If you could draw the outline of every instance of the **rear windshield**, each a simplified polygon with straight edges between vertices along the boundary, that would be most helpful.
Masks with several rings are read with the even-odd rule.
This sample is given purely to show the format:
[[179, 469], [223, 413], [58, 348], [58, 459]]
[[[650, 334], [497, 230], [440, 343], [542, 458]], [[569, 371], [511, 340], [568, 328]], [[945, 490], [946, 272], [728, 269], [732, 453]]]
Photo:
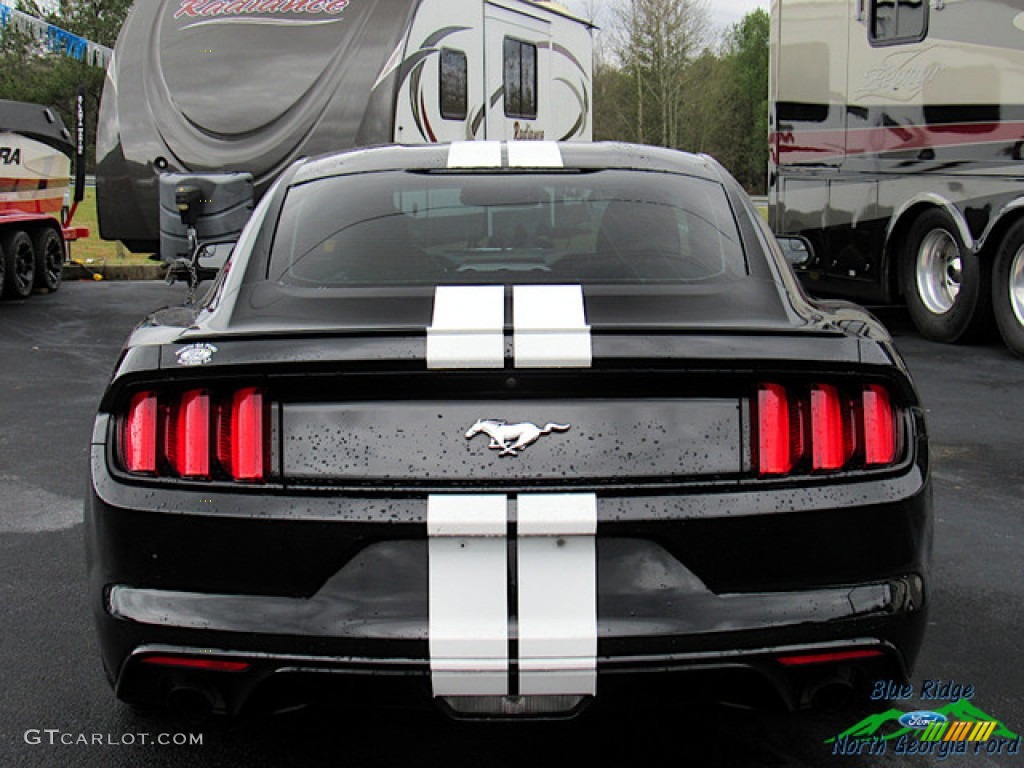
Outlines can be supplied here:
[[295, 286], [334, 286], [487, 283], [671, 283], [716, 281], [747, 273], [738, 233], [723, 187], [715, 182], [676, 174], [610, 170], [587, 173], [535, 174], [444, 174], [389, 172], [331, 177], [297, 185], [288, 191], [274, 238], [268, 276], [273, 281]]

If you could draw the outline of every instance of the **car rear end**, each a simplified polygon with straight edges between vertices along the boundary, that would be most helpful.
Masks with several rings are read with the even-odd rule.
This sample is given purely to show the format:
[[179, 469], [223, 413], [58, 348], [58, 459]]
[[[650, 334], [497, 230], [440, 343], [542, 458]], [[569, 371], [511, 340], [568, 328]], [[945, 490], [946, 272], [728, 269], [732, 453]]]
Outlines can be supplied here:
[[[528, 246], [467, 241], [455, 261], [431, 247], [458, 232], [448, 191], [416, 189], [419, 208], [443, 211], [417, 234], [423, 264], [392, 278], [329, 277], [339, 251], [302, 218], [287, 242], [300, 243], [283, 262], [236, 263], [216, 299], [190, 330], [145, 329], [126, 353], [100, 408], [92, 445], [92, 492], [86, 508], [91, 593], [105, 665], [120, 698], [164, 702], [190, 713], [323, 700], [345, 705], [437, 703], [459, 717], [572, 715], [592, 702], [625, 703], [658, 696], [806, 706], [834, 702], [869, 680], [905, 678], [922, 640], [931, 521], [923, 415], [910, 380], [880, 328], [857, 311], [813, 309], [789, 294], [754, 220], [734, 191], [706, 171], [734, 225], [740, 261], [689, 276], [609, 278], [597, 255], [586, 262], [596, 271], [572, 284], [557, 270], [579, 250]], [[505, 175], [499, 208], [480, 220], [497, 232], [505, 214], [543, 206]], [[263, 212], [280, 244], [295, 211], [274, 212], [271, 201]], [[461, 192], [461, 207], [487, 207], [477, 188]], [[376, 176], [351, 181], [369, 198]], [[584, 211], [552, 217], [556, 230]]]

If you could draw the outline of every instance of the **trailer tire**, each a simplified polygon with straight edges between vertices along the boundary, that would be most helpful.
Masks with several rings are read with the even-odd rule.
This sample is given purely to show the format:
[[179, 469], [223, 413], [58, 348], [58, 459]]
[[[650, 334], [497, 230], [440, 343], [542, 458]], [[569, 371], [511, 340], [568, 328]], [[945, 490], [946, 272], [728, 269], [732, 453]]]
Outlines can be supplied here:
[[5, 234], [2, 239], [2, 245], [6, 268], [5, 283], [5, 292], [8, 297], [26, 298], [32, 293], [35, 283], [35, 256], [32, 241], [28, 234], [22, 230], [14, 230]]
[[944, 343], [965, 343], [981, 337], [991, 327], [991, 275], [977, 254], [966, 248], [957, 228], [948, 214], [933, 208], [919, 216], [909, 228], [901, 268], [902, 286], [909, 313], [915, 325], [924, 337]]
[[1007, 232], [999, 246], [993, 266], [992, 302], [995, 319], [1001, 335], [1008, 348], [1016, 355], [1024, 357], [1024, 220], [1018, 220]]
[[62, 271], [65, 254], [64, 240], [55, 228], [46, 226], [40, 229], [33, 235], [33, 245], [35, 256], [35, 288], [40, 289], [45, 289], [51, 293], [57, 291], [62, 281]]

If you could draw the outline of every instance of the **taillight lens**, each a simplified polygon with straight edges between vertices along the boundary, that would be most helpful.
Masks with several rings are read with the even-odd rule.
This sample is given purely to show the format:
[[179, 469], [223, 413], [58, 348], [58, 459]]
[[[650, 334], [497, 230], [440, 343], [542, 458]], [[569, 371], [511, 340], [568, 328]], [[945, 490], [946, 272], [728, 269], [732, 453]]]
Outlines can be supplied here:
[[198, 388], [176, 393], [139, 392], [132, 397], [122, 422], [120, 454], [124, 469], [131, 473], [195, 479], [226, 478], [241, 482], [262, 482], [266, 479], [270, 450], [269, 413], [263, 391], [250, 386], [217, 398], [209, 389]]
[[813, 386], [810, 392], [812, 432], [811, 442], [812, 450], [812, 465], [814, 470], [835, 470], [840, 468], [846, 463], [846, 438], [843, 408], [837, 388], [832, 385], [821, 384]]
[[226, 444], [227, 451], [221, 448], [222, 455], [226, 454], [226, 467], [233, 479], [248, 482], [262, 481], [264, 474], [264, 429], [262, 393], [256, 387], [237, 391], [224, 407], [230, 409], [229, 417], [221, 419], [221, 429], [228, 426], [228, 435], [220, 437], [220, 445]]
[[122, 450], [122, 460], [126, 469], [131, 472], [142, 474], [157, 474], [158, 399], [154, 392], [138, 392], [131, 398], [126, 416], [123, 423], [121, 440]]
[[897, 434], [893, 408], [888, 392], [881, 386], [871, 385], [865, 388], [863, 400], [863, 413], [865, 456], [865, 465], [876, 466], [890, 464], [895, 460], [897, 451]]
[[825, 473], [867, 467], [875, 468], [894, 464], [898, 458], [899, 417], [886, 387], [873, 384], [852, 390], [829, 383], [817, 383], [807, 388], [786, 387], [775, 383], [766, 383], [759, 386], [754, 408], [754, 465], [761, 476], [776, 476], [794, 473]]
[[176, 423], [174, 427], [177, 439], [175, 468], [180, 476], [191, 478], [208, 478], [210, 474], [210, 396], [206, 390], [191, 390], [183, 394], [178, 407]]
[[759, 389], [757, 407], [759, 418], [758, 443], [757, 442], [759, 470], [762, 475], [786, 474], [792, 469], [794, 462], [792, 447], [790, 410], [788, 396], [784, 387], [776, 384], [766, 384]]

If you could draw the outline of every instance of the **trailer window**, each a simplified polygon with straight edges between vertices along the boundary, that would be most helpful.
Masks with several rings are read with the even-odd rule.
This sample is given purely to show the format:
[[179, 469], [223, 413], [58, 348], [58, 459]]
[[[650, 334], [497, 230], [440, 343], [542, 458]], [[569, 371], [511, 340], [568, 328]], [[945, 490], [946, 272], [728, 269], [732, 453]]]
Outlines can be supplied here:
[[442, 48], [440, 55], [440, 106], [442, 118], [450, 120], [465, 120], [468, 112], [468, 70], [467, 57], [464, 52], [452, 49]]
[[881, 45], [922, 41], [926, 37], [928, 16], [928, 0], [871, 0], [870, 17], [870, 39], [873, 44]]
[[470, 174], [446, 175], [386, 172], [334, 177], [304, 183], [289, 189], [274, 237], [269, 272], [270, 280], [287, 285], [314, 289], [335, 286], [513, 283], [587, 283], [674, 284], [729, 280], [746, 275], [746, 264], [737, 229], [724, 189], [717, 182], [672, 174], [608, 170], [584, 175], [504, 174]]
[[537, 47], [533, 44], [510, 38], [504, 38], [504, 109], [506, 116], [533, 119], [537, 118]]

